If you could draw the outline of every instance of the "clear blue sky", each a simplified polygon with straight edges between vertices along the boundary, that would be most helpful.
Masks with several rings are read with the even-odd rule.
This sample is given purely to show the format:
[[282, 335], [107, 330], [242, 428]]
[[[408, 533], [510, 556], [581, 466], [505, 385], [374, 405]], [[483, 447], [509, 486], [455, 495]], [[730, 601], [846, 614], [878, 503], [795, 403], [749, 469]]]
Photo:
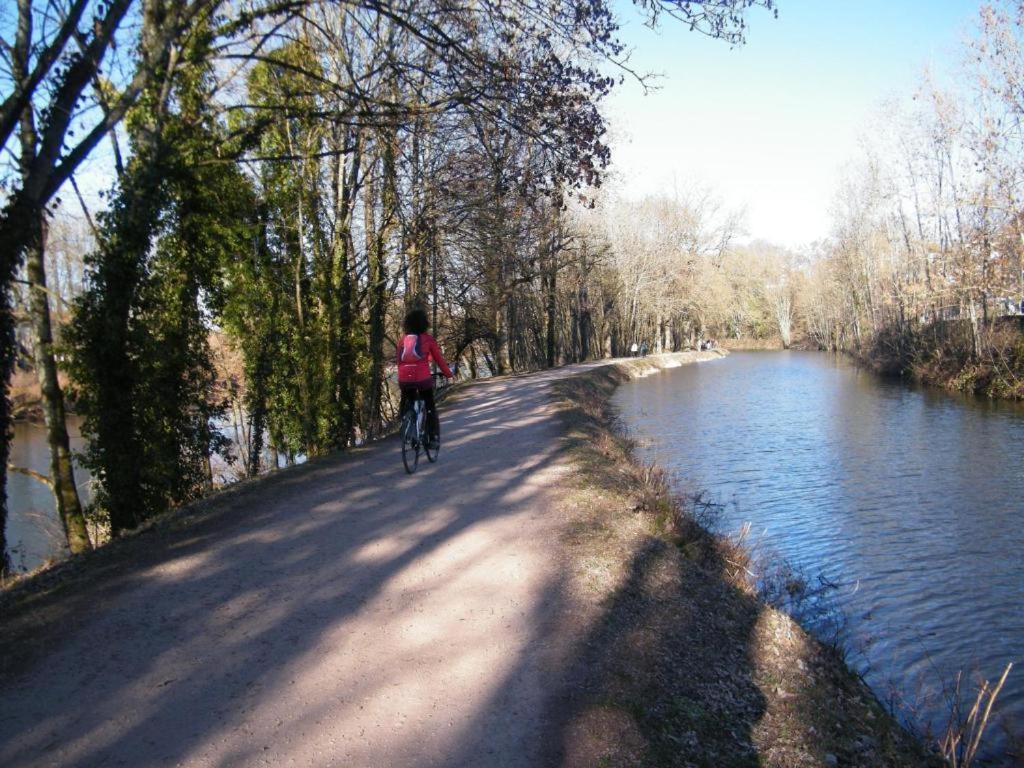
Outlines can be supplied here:
[[616, 183], [632, 196], [696, 184], [713, 186], [730, 207], [746, 206], [749, 235], [795, 246], [828, 235], [828, 210], [842, 166], [857, 155], [857, 143], [884, 98], [911, 94], [927, 66], [940, 78], [960, 65], [964, 42], [977, 16], [979, 0], [778, 0], [779, 19], [757, 8], [749, 12], [748, 43], [739, 49], [689, 32], [666, 18], [656, 33], [644, 28], [628, 0], [618, 0], [623, 39], [636, 49], [631, 63], [636, 70], [661, 72], [660, 91], [644, 96], [638, 86], [627, 81], [609, 100]]

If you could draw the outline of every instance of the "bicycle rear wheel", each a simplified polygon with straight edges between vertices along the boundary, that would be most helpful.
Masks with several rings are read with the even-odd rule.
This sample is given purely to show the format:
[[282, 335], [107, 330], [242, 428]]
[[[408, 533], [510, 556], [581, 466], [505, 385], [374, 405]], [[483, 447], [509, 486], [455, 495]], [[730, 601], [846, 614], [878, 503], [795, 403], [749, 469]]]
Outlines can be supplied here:
[[417, 469], [419, 456], [419, 443], [416, 426], [415, 411], [410, 411], [403, 419], [401, 431], [402, 443], [402, 458], [405, 469], [408, 474], [414, 473]]
[[424, 450], [429, 462], [436, 462], [439, 454], [440, 446], [440, 437], [438, 436], [435, 442], [431, 442], [430, 438], [426, 438], [424, 442]]

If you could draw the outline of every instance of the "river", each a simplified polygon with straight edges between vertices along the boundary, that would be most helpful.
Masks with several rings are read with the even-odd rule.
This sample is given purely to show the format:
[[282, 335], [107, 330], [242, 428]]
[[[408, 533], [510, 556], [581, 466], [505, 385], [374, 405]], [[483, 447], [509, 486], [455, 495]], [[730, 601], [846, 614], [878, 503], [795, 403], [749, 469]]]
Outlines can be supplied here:
[[[7, 471], [7, 497], [8, 517], [7, 528], [8, 554], [14, 571], [21, 572], [31, 570], [51, 559], [59, 559], [67, 555], [66, 540], [57, 514], [51, 489], [38, 480], [24, 474]], [[9, 459], [12, 465], [33, 470], [44, 475], [50, 475], [50, 456], [45, 427], [41, 422], [19, 421], [14, 424]], [[71, 416], [67, 422], [72, 451], [78, 452], [85, 447], [80, 430], [80, 419]], [[90, 498], [88, 474], [76, 464], [76, 478], [83, 504]]]
[[718, 526], [728, 534], [751, 522], [750, 541], [791, 563], [816, 581], [819, 574], [838, 585], [833, 595], [847, 621], [845, 641], [852, 661], [885, 702], [894, 681], [905, 705], [919, 708], [917, 724], [939, 724], [946, 710], [938, 695], [941, 681], [952, 679], [958, 669], [996, 679], [1010, 660], [1016, 665], [996, 706], [1002, 720], [989, 737], [989, 755], [1005, 753], [1007, 741], [999, 732], [1007, 722], [1019, 731], [1024, 720], [1024, 442], [1024, 407], [886, 381], [841, 359], [818, 353], [737, 352], [722, 360], [683, 367], [623, 385], [615, 395], [615, 407], [640, 444], [639, 455], [667, 469], [678, 493], [704, 491], [723, 505]]
[[[8, 514], [7, 529], [8, 553], [14, 572], [26, 572], [35, 569], [49, 561], [62, 559], [68, 555], [66, 542], [50, 488], [40, 481], [25, 474], [7, 471], [7, 498]], [[19, 421], [14, 424], [10, 461], [12, 465], [48, 475], [50, 457], [45, 428], [41, 422]], [[218, 487], [236, 482], [242, 475], [242, 463], [238, 458], [236, 445], [240, 438], [239, 430], [233, 422], [225, 421], [214, 426], [232, 442], [233, 463], [228, 464], [220, 456], [214, 456], [212, 462], [214, 485]], [[81, 418], [69, 416], [67, 422], [72, 451], [76, 454], [84, 450], [86, 442], [81, 435]], [[76, 461], [76, 480], [83, 505], [91, 500], [91, 479], [89, 473]], [[269, 448], [263, 452], [263, 467], [269, 466], [273, 460]], [[297, 463], [305, 462], [305, 456], [299, 455], [294, 458]], [[278, 457], [283, 467], [285, 457]]]

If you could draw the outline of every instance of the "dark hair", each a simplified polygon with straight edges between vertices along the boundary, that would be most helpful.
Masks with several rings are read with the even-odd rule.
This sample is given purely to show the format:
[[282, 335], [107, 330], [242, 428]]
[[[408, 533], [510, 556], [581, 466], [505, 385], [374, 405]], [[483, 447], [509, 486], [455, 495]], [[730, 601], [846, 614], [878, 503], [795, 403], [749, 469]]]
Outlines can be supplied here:
[[425, 333], [429, 327], [429, 321], [426, 311], [420, 307], [415, 307], [407, 312], [403, 321], [403, 329], [406, 334], [418, 334]]

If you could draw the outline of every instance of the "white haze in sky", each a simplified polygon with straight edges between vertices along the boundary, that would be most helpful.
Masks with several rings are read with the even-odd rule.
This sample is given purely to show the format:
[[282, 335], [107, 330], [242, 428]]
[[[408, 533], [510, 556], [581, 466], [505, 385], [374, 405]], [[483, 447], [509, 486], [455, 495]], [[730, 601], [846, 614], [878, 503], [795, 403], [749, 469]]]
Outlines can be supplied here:
[[[609, 99], [614, 174], [609, 186], [631, 197], [702, 186], [712, 188], [728, 208], [745, 208], [747, 235], [796, 248], [830, 235], [829, 209], [844, 166], [858, 155], [858, 145], [886, 98], [910, 96], [926, 68], [940, 75], [956, 69], [962, 59], [962, 43], [972, 30], [979, 3], [975, 0], [779, 0], [779, 19], [757, 9], [751, 11], [748, 45], [735, 49], [688, 32], [666, 19], [657, 33], [634, 22], [624, 25], [623, 36], [635, 49], [630, 65], [639, 72], [662, 72], [658, 91], [645, 95], [637, 84], [628, 80]], [[620, 19], [636, 18], [625, 1], [620, 6]]]

